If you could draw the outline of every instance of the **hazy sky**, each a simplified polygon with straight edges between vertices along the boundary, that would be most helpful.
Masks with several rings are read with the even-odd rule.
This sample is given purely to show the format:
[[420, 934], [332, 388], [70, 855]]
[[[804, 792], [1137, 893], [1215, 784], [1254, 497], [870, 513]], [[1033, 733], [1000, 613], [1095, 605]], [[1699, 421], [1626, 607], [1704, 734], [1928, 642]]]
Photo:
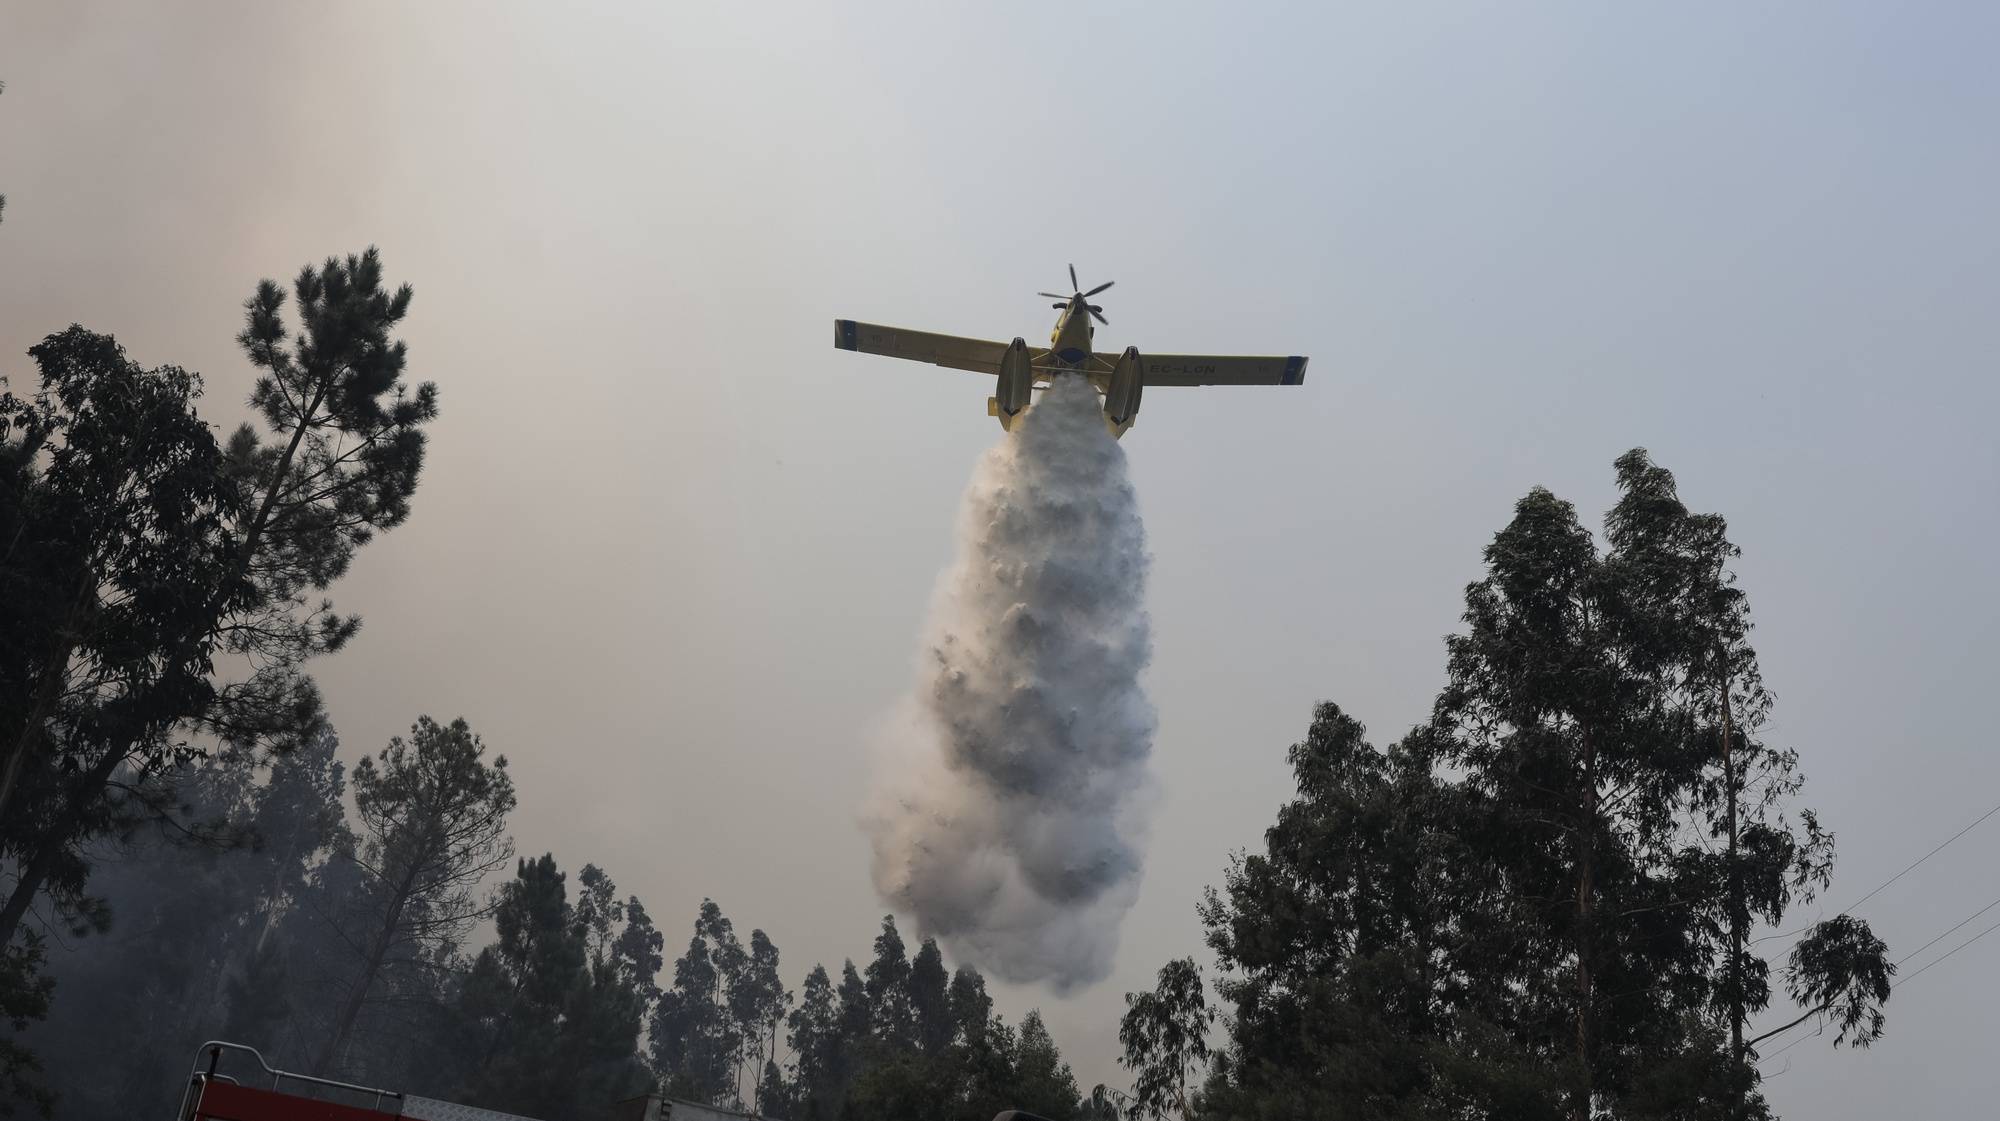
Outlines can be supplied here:
[[[1236, 847], [1255, 844], [1290, 787], [1282, 756], [1320, 699], [1338, 699], [1386, 741], [1425, 716], [1479, 551], [1529, 486], [1546, 484], [1596, 518], [1611, 498], [1611, 459], [1640, 444], [1677, 473], [1689, 503], [1730, 517], [1777, 707], [1770, 738], [1801, 750], [1812, 804], [1842, 844], [1829, 910], [1846, 905], [2000, 799], [1989, 696], [1999, 672], [1994, 345], [2000, 341], [1999, 7], [1985, 4], [1059, 4], [99, 4], [14, 0], [0, 10], [0, 370], [23, 380], [28, 345], [73, 321], [117, 334], [136, 359], [203, 371], [215, 421], [240, 418], [250, 373], [232, 341], [255, 280], [374, 243], [417, 294], [407, 329], [414, 373], [440, 384], [443, 410], [411, 522], [363, 551], [335, 598], [367, 619], [350, 649], [316, 667], [350, 758], [428, 714], [466, 717], [516, 768], [520, 851], [600, 864], [651, 907], [677, 950], [704, 894], [779, 943], [793, 985], [812, 961], [865, 954], [880, 913], [858, 824], [871, 728], [910, 684], [918, 634], [973, 461], [998, 435], [975, 376], [833, 350], [836, 315], [1003, 338], [1045, 334], [1053, 313], [1034, 290], [1113, 278], [1101, 348], [1310, 354], [1303, 389], [1155, 390], [1126, 444], [1151, 539], [1160, 808], [1114, 978], [1073, 998], [1003, 990], [1010, 1019], [1039, 1003], [1083, 1084], [1110, 1080], [1121, 995], [1200, 943], [1194, 904]], [[1898, 990], [1884, 1041], [1857, 1055], [1814, 1041], [1786, 1053], [1768, 1093], [1791, 1116], [1983, 1116], [2000, 1088], [2000, 934]], [[1913, 948], [2000, 894], [1998, 816], [1862, 909], [1893, 947]]]

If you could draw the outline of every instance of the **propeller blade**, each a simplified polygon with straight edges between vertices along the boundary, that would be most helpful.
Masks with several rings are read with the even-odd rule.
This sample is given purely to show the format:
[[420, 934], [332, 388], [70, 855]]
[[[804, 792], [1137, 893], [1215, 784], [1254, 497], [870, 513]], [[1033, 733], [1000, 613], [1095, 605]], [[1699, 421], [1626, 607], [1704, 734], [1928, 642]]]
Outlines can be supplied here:
[[1052, 304], [1052, 307], [1058, 309], [1063, 309], [1068, 307], [1069, 305], [1067, 301], [1061, 301]]
[[1091, 313], [1101, 324], [1108, 325], [1108, 319], [1100, 313], [1097, 307], [1093, 306], [1089, 309]]
[[1073, 263], [1068, 266], [1074, 292], [1075, 291], [1081, 291], [1080, 282], [1078, 282], [1076, 272]]
[[1108, 281], [1086, 292], [1081, 293], [1086, 297], [1093, 296], [1112, 287], [1115, 281]]
[[1065, 300], [1069, 298], [1058, 293], [1045, 292], [1038, 292], [1037, 295], [1045, 298], [1058, 299], [1063, 299]]

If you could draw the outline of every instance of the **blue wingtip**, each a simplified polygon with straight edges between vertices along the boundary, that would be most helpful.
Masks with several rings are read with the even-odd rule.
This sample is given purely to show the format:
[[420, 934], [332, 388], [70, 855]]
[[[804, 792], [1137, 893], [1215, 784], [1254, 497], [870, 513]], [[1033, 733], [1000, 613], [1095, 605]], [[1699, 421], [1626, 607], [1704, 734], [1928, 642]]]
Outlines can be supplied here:
[[836, 320], [836, 335], [835, 344], [837, 348], [853, 351], [858, 349], [856, 321], [847, 320]]
[[1282, 385], [1298, 385], [1303, 383], [1305, 368], [1309, 359], [1303, 356], [1288, 356], [1282, 378]]

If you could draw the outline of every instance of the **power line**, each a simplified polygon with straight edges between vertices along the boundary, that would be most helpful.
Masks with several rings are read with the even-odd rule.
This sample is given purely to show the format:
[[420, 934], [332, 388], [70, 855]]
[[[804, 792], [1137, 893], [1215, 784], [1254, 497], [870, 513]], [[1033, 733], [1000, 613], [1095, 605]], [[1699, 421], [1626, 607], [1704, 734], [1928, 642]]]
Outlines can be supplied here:
[[[1842, 914], [1850, 913], [2000, 811], [2000, 804], [1996, 804], [1964, 827], [1903, 868], [1844, 910]], [[1995, 900], [1904, 956], [1896, 964], [1901, 965], [2000, 904], [2000, 900]], [[2000, 923], [1986, 929], [1892, 985], [1891, 991], [1996, 930]], [[1808, 1035], [1801, 1036], [1758, 1061], [1765, 1062], [1776, 1058], [1805, 1040], [1823, 1034], [1823, 1025]], [[1794, 938], [1810, 929], [1812, 923], [1792, 931], [1760, 937], [1751, 941], [1750, 945], [1779, 938]]]
[[[2000, 812], [2000, 804], [1996, 804], [1969, 824], [1893, 875], [1840, 913], [1849, 914], [1966, 834], [1989, 818]], [[1764, 936], [1751, 940], [1750, 945], [1781, 938], [1793, 938], [1811, 928], [1812, 923], [1795, 930]]]
[[[1919, 955], [1925, 950], [1939, 941], [1967, 925], [1979, 916], [2000, 905], [2000, 899], [1996, 899], [1960, 922], [1906, 955], [1896, 964], [1900, 965]], [[1919, 969], [1916, 973], [1911, 973], [1910, 978], [1915, 976], [1923, 970]], [[1941, 956], [1937, 961], [1943, 961]], [[1927, 964], [1924, 969], [1930, 968]]]
[[1759, 1062], [1768, 1062], [1774, 1060], [1785, 1052], [1809, 1039], [1815, 1038], [1823, 1034], [1824, 1026], [1808, 1034], [1799, 1036], [1785, 1046], [1767, 1056], [1762, 1057]]
[[1846, 909], [1843, 913], [1851, 912], [1914, 869], [1996, 813], [2000, 813], [2000, 804], [1997, 804], [1978, 818], [1893, 876]]
[[1895, 987], [1899, 987], [1936, 965], [1940, 964], [1962, 950], [1997, 930], [2000, 930], [2000, 923], [1996, 923], [1973, 936], [1931, 962], [1920, 968], [1898, 983]]

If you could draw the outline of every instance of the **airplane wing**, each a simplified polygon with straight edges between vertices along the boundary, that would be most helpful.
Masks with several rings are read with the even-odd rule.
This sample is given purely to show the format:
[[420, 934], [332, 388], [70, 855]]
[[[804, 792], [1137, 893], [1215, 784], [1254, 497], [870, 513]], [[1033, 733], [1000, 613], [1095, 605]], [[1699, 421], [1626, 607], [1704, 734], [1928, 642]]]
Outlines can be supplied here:
[[903, 329], [849, 320], [835, 320], [835, 346], [841, 349], [894, 357], [987, 374], [998, 374], [1007, 343]]
[[[1141, 352], [1144, 363], [1144, 385], [1151, 386], [1249, 385], [1302, 385], [1308, 358], [1301, 356], [1238, 356], [1155, 354]], [[1114, 368], [1120, 356], [1116, 354], [1099, 354], [1094, 356]]]

